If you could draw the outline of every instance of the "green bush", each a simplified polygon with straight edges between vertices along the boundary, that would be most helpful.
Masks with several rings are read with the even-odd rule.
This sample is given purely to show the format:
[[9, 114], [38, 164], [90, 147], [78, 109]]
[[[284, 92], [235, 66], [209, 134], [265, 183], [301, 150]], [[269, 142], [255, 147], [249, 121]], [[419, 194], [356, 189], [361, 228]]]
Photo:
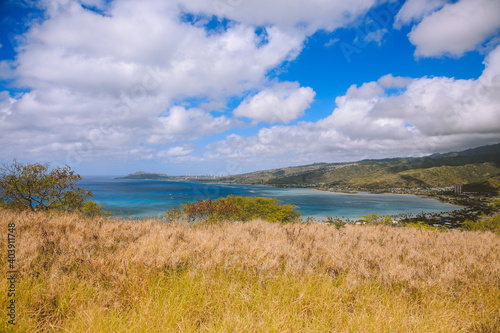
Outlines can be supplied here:
[[180, 209], [176, 208], [174, 208], [166, 211], [165, 222], [172, 223], [177, 222], [181, 222], [182, 217], [182, 213]]
[[[222, 198], [215, 200], [208, 199], [206, 200], [199, 200], [193, 203], [186, 203], [181, 206], [183, 212], [189, 222], [201, 221], [203, 222], [214, 223], [239, 219], [241, 213], [240, 208], [226, 198]], [[166, 214], [170, 216], [175, 215], [175, 213], [171, 212]]]
[[93, 218], [93, 217], [104, 216], [109, 216], [113, 213], [109, 212], [104, 212], [105, 207], [104, 205], [100, 205], [95, 202], [96, 201], [89, 200], [85, 202], [85, 203], [82, 207], [77, 210], [77, 211], [85, 216]]
[[500, 233], [500, 213], [492, 215], [483, 215], [476, 221], [467, 220], [462, 224], [461, 229], [465, 230], [474, 231], [490, 231], [496, 233]]
[[289, 204], [280, 204], [279, 200], [272, 198], [252, 197], [231, 196], [214, 200], [209, 199], [205, 200], [198, 200], [197, 202], [182, 204], [181, 210], [175, 209], [166, 211], [166, 221], [172, 222], [184, 219], [190, 222], [215, 223], [226, 221], [247, 221], [260, 219], [271, 222], [280, 222], [284, 223], [300, 221], [300, 213], [295, 210], [299, 207]]
[[330, 216], [327, 216], [327, 219], [322, 221], [323, 222], [330, 225], [334, 226], [337, 230], [339, 230], [346, 227], [346, 222], [343, 221], [339, 219], [338, 218], [334, 219]]
[[492, 209], [497, 211], [500, 210], [500, 199], [498, 198], [491, 200], [490, 204], [492, 208]]
[[364, 218], [358, 221], [364, 223], [362, 224], [373, 225], [378, 225], [383, 224], [388, 225], [392, 225], [392, 218], [389, 216], [383, 216], [378, 214], [370, 213], [369, 215], [363, 216], [362, 217]]
[[289, 204], [280, 204], [280, 201], [274, 198], [252, 197], [228, 196], [226, 199], [238, 207], [239, 211], [238, 219], [242, 221], [248, 221], [258, 219], [260, 219], [271, 222], [281, 222], [285, 223], [290, 222], [298, 222], [300, 218], [300, 213], [296, 211], [299, 207]]

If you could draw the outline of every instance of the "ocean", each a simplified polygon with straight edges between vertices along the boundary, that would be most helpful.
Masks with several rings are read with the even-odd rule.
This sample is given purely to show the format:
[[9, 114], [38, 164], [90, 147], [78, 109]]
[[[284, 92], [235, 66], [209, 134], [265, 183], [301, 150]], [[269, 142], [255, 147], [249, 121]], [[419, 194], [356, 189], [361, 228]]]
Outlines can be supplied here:
[[111, 211], [114, 216], [132, 218], [164, 216], [167, 209], [178, 208], [184, 203], [197, 201], [199, 199], [215, 199], [229, 195], [246, 196], [258, 196], [272, 198], [276, 198], [284, 203], [288, 203], [298, 206], [302, 216], [323, 219], [327, 216], [343, 218], [358, 219], [370, 213], [385, 215], [408, 213], [412, 214], [449, 211], [460, 209], [463, 207], [443, 203], [433, 199], [407, 195], [381, 194], [374, 194], [362, 192], [356, 194], [327, 192], [310, 189], [294, 188], [278, 188], [265, 186], [191, 182], [117, 179], [112, 176], [87, 176], [78, 184], [93, 192], [93, 199], [106, 207], [107, 211]]

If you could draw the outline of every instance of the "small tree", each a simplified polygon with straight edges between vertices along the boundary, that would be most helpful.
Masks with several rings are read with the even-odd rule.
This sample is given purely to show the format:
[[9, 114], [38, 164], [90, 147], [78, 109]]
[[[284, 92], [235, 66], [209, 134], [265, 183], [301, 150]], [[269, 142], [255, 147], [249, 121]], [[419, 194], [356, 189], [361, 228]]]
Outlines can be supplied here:
[[3, 168], [0, 168], [0, 200], [3, 206], [12, 208], [29, 209], [32, 211], [41, 210], [56, 210], [78, 212], [90, 215], [101, 215], [104, 207], [87, 200], [92, 196], [92, 192], [79, 187], [76, 183], [84, 178], [77, 174], [68, 166], [63, 168], [59, 167], [49, 170], [49, 163], [43, 164], [38, 163], [30, 164], [23, 164], [14, 160], [12, 165], [3, 164]]
[[243, 197], [230, 195], [225, 199], [234, 204], [240, 209], [240, 211], [238, 219], [242, 221], [248, 221], [256, 219], [261, 219], [270, 222], [281, 222], [283, 223], [300, 222], [300, 213], [297, 211], [298, 207], [290, 204], [281, 204], [279, 200], [275, 198], [253, 197]]
[[278, 200], [273, 198], [251, 197], [231, 196], [214, 200], [208, 199], [182, 205], [182, 211], [167, 211], [166, 218], [168, 220], [175, 218], [180, 219], [182, 214], [190, 222], [194, 222], [199, 221], [209, 223], [214, 223], [226, 221], [248, 221], [256, 219], [261, 219], [271, 222], [280, 222], [287, 223], [300, 221], [300, 213], [296, 211], [297, 207], [290, 204], [280, 204]]
[[209, 199], [205, 200], [199, 200], [193, 203], [187, 203], [181, 206], [187, 217], [188, 221], [192, 222], [200, 220], [210, 223], [214, 223], [238, 219], [240, 215], [240, 210], [238, 206], [225, 198], [221, 198], [213, 201]]
[[372, 225], [383, 225], [381, 224], [391, 225], [392, 218], [388, 216], [383, 216], [378, 214], [370, 213], [369, 215], [361, 216], [364, 218], [360, 220], [359, 221], [365, 224]]

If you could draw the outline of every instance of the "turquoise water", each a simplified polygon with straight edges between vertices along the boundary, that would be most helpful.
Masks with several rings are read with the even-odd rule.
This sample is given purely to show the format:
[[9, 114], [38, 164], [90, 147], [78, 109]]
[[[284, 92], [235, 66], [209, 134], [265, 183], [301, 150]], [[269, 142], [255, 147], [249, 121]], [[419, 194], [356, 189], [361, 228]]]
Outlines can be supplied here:
[[186, 182], [114, 179], [114, 177], [94, 176], [88, 176], [79, 184], [94, 192], [93, 199], [107, 207], [115, 216], [132, 217], [143, 217], [164, 215], [166, 209], [177, 208], [183, 203], [196, 201], [200, 199], [214, 199], [231, 195], [271, 197], [298, 206], [302, 216], [311, 216], [317, 218], [324, 218], [328, 215], [353, 219], [358, 219], [362, 216], [371, 213], [386, 215], [405, 213], [437, 212], [457, 210], [463, 207], [443, 203], [433, 199], [404, 195], [358, 193], [354, 194], [325, 192], [309, 189], [289, 189], [250, 185], [222, 184], [207, 184], [195, 182]]

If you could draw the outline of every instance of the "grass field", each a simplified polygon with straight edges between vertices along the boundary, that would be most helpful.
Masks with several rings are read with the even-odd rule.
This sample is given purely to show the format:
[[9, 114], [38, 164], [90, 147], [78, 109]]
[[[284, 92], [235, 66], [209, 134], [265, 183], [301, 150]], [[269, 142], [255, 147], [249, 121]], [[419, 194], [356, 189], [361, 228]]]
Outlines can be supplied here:
[[[154, 220], [128, 221], [83, 218], [76, 215], [61, 215], [0, 210], [0, 224], [2, 235], [0, 266], [2, 273], [0, 301], [0, 332], [184, 332], [201, 331], [234, 332], [500, 332], [500, 237], [492, 233], [455, 231], [445, 232], [381, 226], [352, 226], [339, 230], [327, 225], [281, 224], [258, 221], [207, 226], [192, 226], [162, 223]], [[15, 285], [16, 322], [14, 326], [8, 323], [9, 283], [6, 278], [9, 265], [6, 245], [9, 223], [15, 223], [15, 267], [19, 271]]]

